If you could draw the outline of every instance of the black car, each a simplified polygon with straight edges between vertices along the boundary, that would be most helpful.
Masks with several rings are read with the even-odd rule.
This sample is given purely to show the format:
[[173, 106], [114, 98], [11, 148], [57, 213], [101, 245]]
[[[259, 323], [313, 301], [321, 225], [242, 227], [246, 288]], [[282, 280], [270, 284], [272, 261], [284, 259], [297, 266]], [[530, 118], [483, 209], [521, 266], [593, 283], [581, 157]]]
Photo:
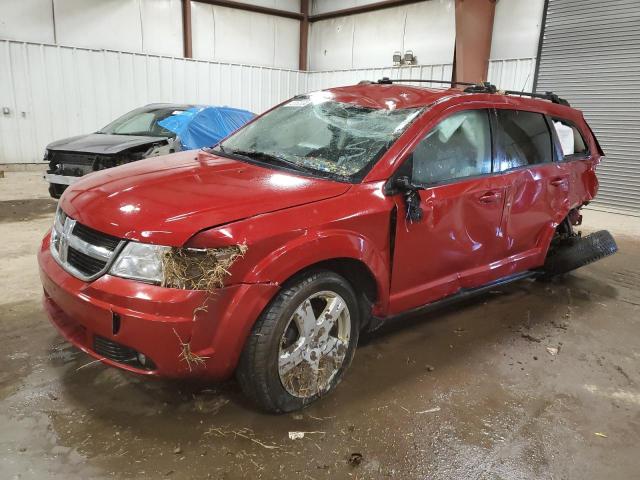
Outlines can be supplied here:
[[124, 115], [95, 133], [73, 137], [51, 143], [46, 148], [44, 160], [49, 162], [49, 167], [44, 177], [49, 183], [49, 193], [54, 198], [59, 198], [67, 187], [84, 175], [96, 171], [151, 157], [173, 153], [177, 151], [212, 146], [254, 117], [254, 113], [229, 107], [218, 107], [181, 104], [155, 103], [136, 109]]

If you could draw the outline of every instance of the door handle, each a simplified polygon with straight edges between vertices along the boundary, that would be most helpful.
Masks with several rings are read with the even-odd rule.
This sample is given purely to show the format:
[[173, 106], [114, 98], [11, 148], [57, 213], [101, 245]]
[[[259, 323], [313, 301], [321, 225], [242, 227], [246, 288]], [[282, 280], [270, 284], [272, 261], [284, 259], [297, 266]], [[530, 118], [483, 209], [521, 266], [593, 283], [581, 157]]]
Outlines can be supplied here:
[[500, 194], [493, 191], [489, 191], [480, 196], [478, 199], [481, 203], [492, 203], [496, 202], [501, 198]]
[[556, 177], [550, 181], [550, 184], [553, 186], [561, 186], [566, 184], [566, 178], [560, 177]]

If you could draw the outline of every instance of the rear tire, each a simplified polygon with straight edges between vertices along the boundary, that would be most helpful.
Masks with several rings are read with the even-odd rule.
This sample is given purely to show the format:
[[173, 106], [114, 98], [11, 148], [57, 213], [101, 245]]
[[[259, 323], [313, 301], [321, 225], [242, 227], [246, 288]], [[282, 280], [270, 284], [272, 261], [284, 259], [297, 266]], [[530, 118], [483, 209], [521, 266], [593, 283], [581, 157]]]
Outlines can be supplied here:
[[264, 410], [276, 413], [295, 411], [305, 407], [333, 390], [342, 378], [354, 355], [358, 340], [360, 321], [359, 303], [351, 285], [341, 276], [329, 271], [319, 270], [297, 276], [287, 283], [257, 320], [243, 350], [236, 373], [240, 385], [246, 396]]
[[557, 247], [547, 258], [543, 267], [544, 277], [550, 277], [560, 275], [571, 271], [617, 252], [618, 248], [614, 239], [608, 231], [602, 230], [583, 237], [572, 238], [570, 244]]

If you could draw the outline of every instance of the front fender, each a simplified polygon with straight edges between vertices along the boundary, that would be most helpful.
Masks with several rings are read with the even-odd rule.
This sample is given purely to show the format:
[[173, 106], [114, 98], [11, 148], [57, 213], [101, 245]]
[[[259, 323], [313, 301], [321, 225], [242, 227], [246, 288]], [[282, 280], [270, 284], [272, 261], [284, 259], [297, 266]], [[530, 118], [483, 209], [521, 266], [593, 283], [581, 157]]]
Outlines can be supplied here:
[[373, 241], [358, 233], [341, 230], [326, 230], [307, 234], [296, 238], [265, 256], [248, 274], [245, 278], [246, 283], [276, 282], [281, 284], [297, 273], [312, 265], [325, 261], [345, 258], [360, 261], [368, 268], [375, 280], [377, 289], [378, 307], [384, 309], [388, 295], [390, 274], [388, 268], [388, 249], [381, 250]]
[[380, 193], [381, 184], [360, 185], [347, 195], [266, 214], [256, 216], [200, 232], [190, 239], [185, 246], [196, 248], [213, 248], [236, 244], [245, 244], [248, 248], [246, 254], [231, 267], [226, 284], [281, 284], [305, 268], [330, 260], [348, 259], [357, 261], [366, 267], [375, 281], [378, 295], [375, 311], [384, 310], [388, 302], [390, 274], [390, 215], [392, 201]]

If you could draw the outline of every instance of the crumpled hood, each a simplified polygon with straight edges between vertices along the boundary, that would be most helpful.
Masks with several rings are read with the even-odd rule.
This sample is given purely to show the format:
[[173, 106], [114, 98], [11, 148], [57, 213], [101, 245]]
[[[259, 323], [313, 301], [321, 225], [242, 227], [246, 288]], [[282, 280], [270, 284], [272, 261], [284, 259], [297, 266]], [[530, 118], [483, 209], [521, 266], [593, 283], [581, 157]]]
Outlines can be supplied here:
[[49, 150], [101, 154], [107, 155], [112, 154], [116, 154], [125, 150], [147, 144], [160, 143], [164, 143], [167, 139], [164, 137], [140, 136], [101, 134], [92, 134], [77, 136], [57, 141], [49, 144], [46, 148]]
[[83, 224], [96, 230], [122, 238], [162, 245], [181, 246], [192, 236], [202, 230], [253, 216], [341, 195], [351, 188], [349, 184], [294, 175], [284, 171], [249, 164], [200, 151], [188, 151], [140, 161], [86, 175], [67, 189], [60, 200], [60, 205], [66, 213]]

